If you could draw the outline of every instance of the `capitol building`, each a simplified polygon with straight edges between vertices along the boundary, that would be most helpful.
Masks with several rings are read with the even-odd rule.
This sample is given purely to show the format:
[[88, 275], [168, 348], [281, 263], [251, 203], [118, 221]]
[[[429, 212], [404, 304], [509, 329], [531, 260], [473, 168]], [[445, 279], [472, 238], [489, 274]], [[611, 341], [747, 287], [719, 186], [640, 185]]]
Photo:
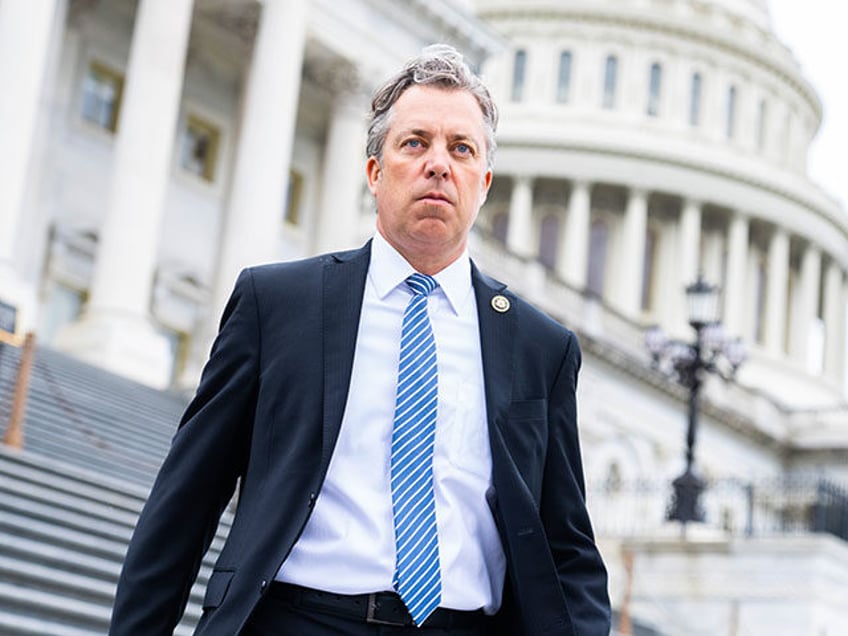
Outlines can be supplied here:
[[[471, 237], [471, 256], [481, 268], [579, 334], [584, 355], [578, 402], [588, 504], [608, 568], [617, 633], [651, 636], [835, 636], [848, 630], [848, 210], [808, 177], [806, 155], [822, 121], [823, 103], [773, 29], [766, 0], [0, 0], [0, 339], [15, 348], [32, 332], [39, 347], [165, 392], [193, 390], [237, 273], [243, 266], [359, 246], [374, 233], [374, 205], [365, 183], [365, 130], [370, 94], [382, 80], [431, 42], [451, 42], [480, 70], [501, 110], [494, 182]], [[719, 323], [709, 334], [738, 370], [705, 374], [696, 411], [695, 467], [705, 481], [703, 523], [667, 521], [672, 481], [685, 469], [690, 392], [652, 358], [645, 336], [659, 348], [693, 340], [685, 289], [700, 278], [720, 288]]]

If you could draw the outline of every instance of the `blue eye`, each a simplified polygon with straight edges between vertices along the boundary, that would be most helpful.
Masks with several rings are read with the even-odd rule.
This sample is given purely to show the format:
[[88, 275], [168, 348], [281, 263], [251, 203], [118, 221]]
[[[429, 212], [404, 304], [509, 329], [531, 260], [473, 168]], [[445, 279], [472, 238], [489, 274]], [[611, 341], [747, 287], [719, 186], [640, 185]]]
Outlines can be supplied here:
[[420, 147], [421, 143], [420, 140], [416, 139], [410, 139], [405, 142], [405, 145], [409, 147], [415, 148]]
[[462, 154], [470, 154], [472, 153], [472, 149], [469, 145], [462, 143], [456, 146], [457, 153], [458, 152]]

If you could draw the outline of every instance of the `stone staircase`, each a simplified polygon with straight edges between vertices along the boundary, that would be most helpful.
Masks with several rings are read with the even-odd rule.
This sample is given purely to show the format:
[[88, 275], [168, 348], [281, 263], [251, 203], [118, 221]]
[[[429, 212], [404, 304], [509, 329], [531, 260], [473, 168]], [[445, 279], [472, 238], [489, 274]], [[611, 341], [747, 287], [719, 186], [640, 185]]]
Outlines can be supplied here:
[[[107, 633], [115, 588], [124, 555], [137, 518], [185, 404], [185, 397], [153, 390], [79, 362], [55, 352], [40, 349], [36, 352], [25, 423], [25, 448], [17, 451], [0, 445], [0, 636], [101, 636]], [[184, 620], [174, 634], [189, 635], [200, 616], [203, 591], [231, 522], [229, 511], [223, 518], [190, 597]], [[0, 355], [0, 433], [6, 423], [19, 351], [6, 345]]]
[[[113, 597], [124, 553], [147, 492], [145, 488], [102, 476], [75, 466], [0, 447], [0, 634], [7, 636], [101, 636], [107, 632]], [[223, 520], [202, 567], [183, 621], [175, 634], [189, 634], [199, 618], [203, 591], [214, 561], [220, 551], [230, 520], [227, 515]]]

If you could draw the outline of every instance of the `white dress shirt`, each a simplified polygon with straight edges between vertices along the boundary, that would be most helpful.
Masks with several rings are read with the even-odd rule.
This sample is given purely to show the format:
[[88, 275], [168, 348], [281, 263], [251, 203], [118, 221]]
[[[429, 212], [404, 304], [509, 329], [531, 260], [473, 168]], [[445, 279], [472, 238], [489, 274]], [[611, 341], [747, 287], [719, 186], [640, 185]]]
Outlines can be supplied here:
[[[340, 431], [324, 484], [303, 532], [276, 576], [277, 580], [342, 594], [357, 594], [391, 590], [395, 563], [395, 551], [390, 482], [390, 451], [396, 391], [399, 347], [403, 313], [412, 293], [403, 281], [415, 270], [378, 232], [373, 240], [347, 402]], [[442, 607], [463, 610], [483, 609], [490, 614], [500, 607], [506, 560], [485, 494], [491, 483], [491, 457], [487, 425], [477, 309], [471, 281], [468, 252], [434, 277], [440, 285], [429, 295], [428, 308], [436, 343], [439, 380], [437, 425], [434, 452], [434, 479], [442, 587]]]

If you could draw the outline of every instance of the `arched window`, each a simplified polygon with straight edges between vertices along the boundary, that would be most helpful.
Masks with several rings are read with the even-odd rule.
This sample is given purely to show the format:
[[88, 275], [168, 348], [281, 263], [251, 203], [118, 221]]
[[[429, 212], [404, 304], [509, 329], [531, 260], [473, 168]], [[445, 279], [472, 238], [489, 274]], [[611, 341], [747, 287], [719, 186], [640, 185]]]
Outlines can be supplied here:
[[617, 74], [618, 62], [617, 57], [613, 55], [608, 55], [605, 61], [604, 74], [604, 80], [603, 107], [607, 109], [612, 109], [615, 107], [617, 86]]
[[726, 121], [726, 135], [728, 139], [733, 139], [735, 132], [735, 120], [736, 110], [737, 90], [735, 86], [731, 85], [729, 88], [727, 96]]
[[557, 102], [564, 103], [569, 101], [571, 80], [572, 55], [570, 51], [564, 51], [560, 53], [559, 67], [557, 89]]
[[647, 106], [647, 115], [654, 117], [659, 116], [662, 76], [662, 68], [660, 64], [656, 62], [650, 66], [649, 83], [649, 88]]
[[701, 74], [697, 72], [692, 75], [691, 81], [690, 98], [689, 123], [693, 126], [698, 126], [700, 122], [701, 94], [702, 90], [702, 81]]
[[559, 216], [555, 214], [550, 214], [543, 218], [540, 225], [539, 248], [539, 261], [544, 265], [550, 269], [555, 269], [557, 258], [560, 221]]
[[603, 296], [607, 250], [609, 235], [609, 230], [606, 224], [600, 220], [596, 220], [591, 223], [590, 234], [590, 244], [587, 280], [587, 290], [592, 294], [598, 297]]
[[506, 243], [509, 221], [509, 215], [505, 212], [497, 213], [492, 220], [492, 234], [497, 240], [504, 244]]
[[513, 76], [511, 97], [512, 101], [518, 102], [523, 100], [524, 94], [527, 55], [525, 50], [520, 49], [515, 52], [514, 59]]

